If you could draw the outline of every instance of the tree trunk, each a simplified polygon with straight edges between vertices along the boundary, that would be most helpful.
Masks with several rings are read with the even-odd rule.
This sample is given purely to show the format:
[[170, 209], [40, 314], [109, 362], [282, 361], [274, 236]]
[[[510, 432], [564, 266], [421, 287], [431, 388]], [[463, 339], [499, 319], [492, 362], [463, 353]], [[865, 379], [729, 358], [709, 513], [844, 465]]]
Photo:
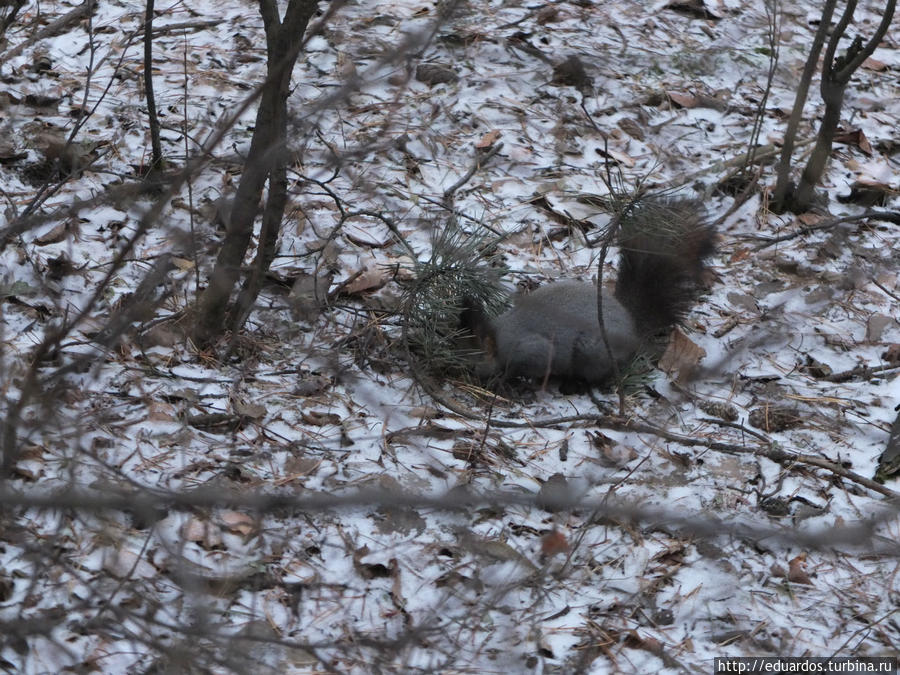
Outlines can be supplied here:
[[[194, 335], [198, 344], [206, 345], [219, 336], [226, 327], [238, 330], [246, 318], [259, 290], [260, 280], [271, 262], [286, 200], [285, 185], [287, 106], [292, 70], [301, 49], [306, 28], [318, 5], [318, 0], [290, 0], [283, 21], [279, 21], [276, 0], [260, 0], [260, 10], [265, 24], [267, 48], [267, 78], [262, 88], [253, 137], [235, 199], [228, 227], [207, 287], [198, 299]], [[262, 190], [268, 179], [270, 188], [258, 250], [257, 260], [240, 301], [241, 307], [228, 311], [229, 300], [240, 279], [240, 269], [250, 244]], [[230, 316], [236, 321], [226, 322], [226, 316]]]
[[153, 31], [154, 0], [146, 0], [144, 31], [144, 78], [145, 94], [148, 110], [148, 119], [152, 150], [152, 159], [149, 174], [163, 169], [163, 161], [160, 134], [160, 126], [156, 106], [152, 75]]
[[779, 164], [777, 170], [777, 179], [775, 192], [771, 209], [775, 212], [780, 214], [789, 209], [789, 202], [794, 198], [790, 193], [793, 188], [790, 178], [791, 170], [791, 161], [797, 133], [810, 86], [827, 33], [830, 26], [836, 0], [827, 0], [823, 8], [820, 22], [804, 67], [791, 115], [786, 130]]
[[804, 171], [792, 202], [793, 210], [798, 213], [807, 210], [813, 202], [815, 187], [823, 175], [832, 147], [834, 135], [839, 123], [845, 90], [852, 75], [874, 51], [890, 26], [896, 8], [896, 0], [888, 0], [881, 21], [872, 38], [864, 45], [861, 37], [857, 36], [843, 56], [835, 58], [838, 43], [850, 23], [857, 4], [856, 0], [848, 0], [847, 5], [830, 39], [824, 58], [821, 88], [821, 93], [825, 108], [823, 120], [818, 133], [816, 145]]

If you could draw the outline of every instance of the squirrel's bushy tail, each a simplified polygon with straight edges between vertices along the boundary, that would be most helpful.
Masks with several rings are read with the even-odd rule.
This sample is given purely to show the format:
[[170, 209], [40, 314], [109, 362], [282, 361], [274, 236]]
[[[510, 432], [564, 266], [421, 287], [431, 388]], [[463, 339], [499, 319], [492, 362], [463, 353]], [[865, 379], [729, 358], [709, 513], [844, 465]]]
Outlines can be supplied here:
[[671, 329], [691, 308], [704, 286], [704, 259], [714, 252], [716, 236], [713, 228], [707, 220], [704, 205], [695, 199], [654, 196], [640, 200], [621, 216], [618, 240], [620, 255], [615, 296], [634, 319], [638, 332], [645, 338]]

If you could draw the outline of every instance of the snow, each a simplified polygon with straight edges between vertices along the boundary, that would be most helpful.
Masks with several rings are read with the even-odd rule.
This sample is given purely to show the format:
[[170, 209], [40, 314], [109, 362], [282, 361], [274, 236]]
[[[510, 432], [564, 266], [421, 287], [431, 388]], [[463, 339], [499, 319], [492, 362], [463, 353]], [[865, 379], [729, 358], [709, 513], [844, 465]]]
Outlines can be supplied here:
[[[590, 419], [541, 424], [556, 417], [599, 414], [589, 396], [525, 387], [496, 399], [455, 378], [439, 382], [440, 391], [477, 415], [471, 420], [445, 409], [415, 382], [399, 344], [397, 264], [407, 255], [381, 221], [366, 215], [341, 222], [335, 194], [346, 212], [369, 211], [390, 217], [422, 260], [446, 217], [440, 201], [475, 162], [477, 143], [495, 131], [504, 147], [454, 193], [454, 206], [471, 232], [482, 224], [509, 235], [501, 244], [511, 291], [524, 282], [596, 277], [600, 249], [589, 245], [610, 217], [582, 197], [605, 194], [607, 151], [628, 180], [703, 198], [711, 218], [725, 217], [734, 200], [712, 189], [746, 150], [769, 65], [762, 3], [707, 2], [721, 20], [690, 19], [660, 3], [464, 3], [421, 49], [401, 50], [433, 26], [439, 7], [422, 2], [347, 3], [306, 44], [294, 72], [291, 99], [291, 194], [273, 272], [288, 285], [300, 275], [333, 275], [332, 288], [359, 273], [386, 271], [383, 288], [334, 296], [318, 313], [298, 319], [288, 294], [267, 286], [231, 355], [199, 349], [175, 330], [152, 341], [132, 329], [114, 350], [104, 351], [91, 339], [163, 252], [182, 258], [151, 323], [164, 329], [189, 306], [211, 269], [222, 233], [206, 208], [235, 190], [255, 120], [255, 105], [243, 112], [200, 172], [166, 205], [145, 197], [87, 204], [74, 214], [52, 212], [130, 181], [150, 157], [140, 37], [144, 6], [101, 0], [94, 18], [93, 54], [85, 21], [0, 63], [13, 103], [3, 105], [8, 141], [28, 158], [0, 165], [4, 229], [38, 194], [24, 169], [41, 158], [29, 122], [69, 133], [77, 105], [98, 106], [75, 138], [98, 143], [96, 162], [54, 192], [37, 212], [47, 217], [0, 250], [0, 388], [4, 418], [19, 397], [36, 345], [87, 307], [88, 312], [36, 372], [42, 395], [23, 410], [17, 436], [22, 456], [0, 487], [5, 515], [0, 540], [0, 662], [8, 672], [139, 672], [190, 664], [203, 672], [605, 673], [709, 671], [714, 656], [896, 655], [898, 518], [881, 493], [811, 463], [779, 464], [763, 456], [772, 448], [840, 464], [866, 479], [874, 475], [900, 396], [896, 367], [834, 383], [803, 369], [808, 357], [837, 371], [887, 365], [880, 355], [900, 341], [897, 226], [883, 221], [854, 222], [765, 245], [810, 223], [770, 213], [759, 193], [719, 223], [720, 249], [711, 261], [715, 279], [683, 330], [706, 354], [692, 379], [676, 383], [656, 369], [625, 397], [625, 417], [683, 438], [604, 427]], [[201, 1], [157, 8], [153, 74], [166, 154], [178, 168], [239, 108], [265, 74], [265, 39], [256, 3]], [[888, 69], [860, 69], [849, 86], [841, 124], [861, 131], [875, 150], [836, 143], [823, 182], [831, 215], [856, 215], [863, 207], [837, 201], [859, 179], [897, 187], [896, 130], [900, 124], [896, 39], [890, 32], [873, 57]], [[780, 58], [758, 143], [780, 143], [819, 9], [802, 1], [782, 16]], [[27, 497], [65, 489], [155, 493], [158, 508], [27, 508]], [[510, 41], [516, 33], [554, 62], [578, 53], [593, 80], [592, 92], [552, 83], [552, 65]], [[72, 9], [66, 2], [23, 8], [4, 49], [26, 44], [39, 11], [49, 20]], [[771, 431], [751, 426], [751, 413], [767, 406], [797, 409], [800, 423]], [[460, 79], [432, 86], [414, 79], [419, 63], [448, 65]], [[815, 81], [805, 109], [800, 138], [811, 138], [822, 112]], [[156, 207], [162, 213], [117, 269], [113, 259]], [[561, 479], [572, 506], [551, 511], [544, 494]], [[877, 24], [877, 3], [868, 3], [853, 28], [868, 36]], [[699, 406], [706, 402], [732, 405], [738, 416], [729, 426]], [[702, 96], [724, 104], [677, 107], [665, 96]], [[570, 217], [598, 226], [548, 239]], [[39, 112], [23, 101], [27, 93], [60, 98]], [[811, 584], [785, 578], [802, 555]], [[39, 50], [49, 53], [53, 73], [30, 70]], [[54, 279], [51, 262], [64, 255], [74, 268]], [[767, 497], [784, 500], [786, 515], [762, 508]], [[193, 30], [165, 31], [167, 24], [209, 21]], [[604, 282], [614, 278], [615, 250], [605, 257]], [[870, 337], [870, 319], [888, 317], [879, 336]], [[64, 222], [69, 226], [55, 243], [41, 240]], [[222, 413], [234, 424], [210, 426], [208, 416]], [[360, 82], [345, 95], [341, 87], [354, 71]], [[761, 184], [774, 186], [773, 167], [766, 165]], [[599, 395], [615, 409], [619, 398], [608, 389]]]

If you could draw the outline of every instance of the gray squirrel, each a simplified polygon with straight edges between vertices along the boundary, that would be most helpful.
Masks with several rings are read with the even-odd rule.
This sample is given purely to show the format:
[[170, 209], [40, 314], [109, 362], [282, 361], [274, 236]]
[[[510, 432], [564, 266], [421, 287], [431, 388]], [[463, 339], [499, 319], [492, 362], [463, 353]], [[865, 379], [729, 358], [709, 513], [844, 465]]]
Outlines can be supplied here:
[[638, 352], [647, 351], [656, 337], [671, 330], [690, 310], [704, 286], [705, 259], [714, 252], [716, 235], [712, 226], [707, 222], [703, 205], [698, 200], [655, 196], [637, 200], [621, 217], [616, 241], [620, 250], [615, 294], [602, 290], [603, 332], [598, 317], [597, 286], [587, 281], [557, 281], [515, 298], [512, 307], [498, 316], [490, 318], [479, 304], [467, 299], [459, 321], [474, 336], [485, 358], [477, 369], [479, 376], [524, 377], [544, 381], [551, 376], [566, 382], [601, 383], [614, 373], [613, 362], [623, 366]]

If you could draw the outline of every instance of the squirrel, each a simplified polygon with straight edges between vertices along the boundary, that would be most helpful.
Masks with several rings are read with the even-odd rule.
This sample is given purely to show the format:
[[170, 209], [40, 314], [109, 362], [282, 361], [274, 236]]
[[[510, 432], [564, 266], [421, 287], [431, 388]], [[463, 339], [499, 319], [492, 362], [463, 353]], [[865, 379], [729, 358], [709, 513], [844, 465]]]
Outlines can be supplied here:
[[570, 280], [554, 282], [515, 298], [512, 307], [493, 319], [476, 302], [465, 299], [459, 322], [474, 336], [485, 358], [475, 369], [479, 377], [524, 377], [545, 381], [552, 376], [565, 382], [602, 383], [615, 372], [614, 364], [624, 365], [637, 353], [647, 350], [660, 334], [669, 332], [690, 310], [705, 285], [705, 259], [715, 251], [716, 231], [707, 221], [703, 204], [694, 199], [653, 196], [637, 200], [621, 217], [616, 241], [620, 250], [615, 293], [602, 290], [603, 330], [598, 319], [597, 287], [594, 283]]

